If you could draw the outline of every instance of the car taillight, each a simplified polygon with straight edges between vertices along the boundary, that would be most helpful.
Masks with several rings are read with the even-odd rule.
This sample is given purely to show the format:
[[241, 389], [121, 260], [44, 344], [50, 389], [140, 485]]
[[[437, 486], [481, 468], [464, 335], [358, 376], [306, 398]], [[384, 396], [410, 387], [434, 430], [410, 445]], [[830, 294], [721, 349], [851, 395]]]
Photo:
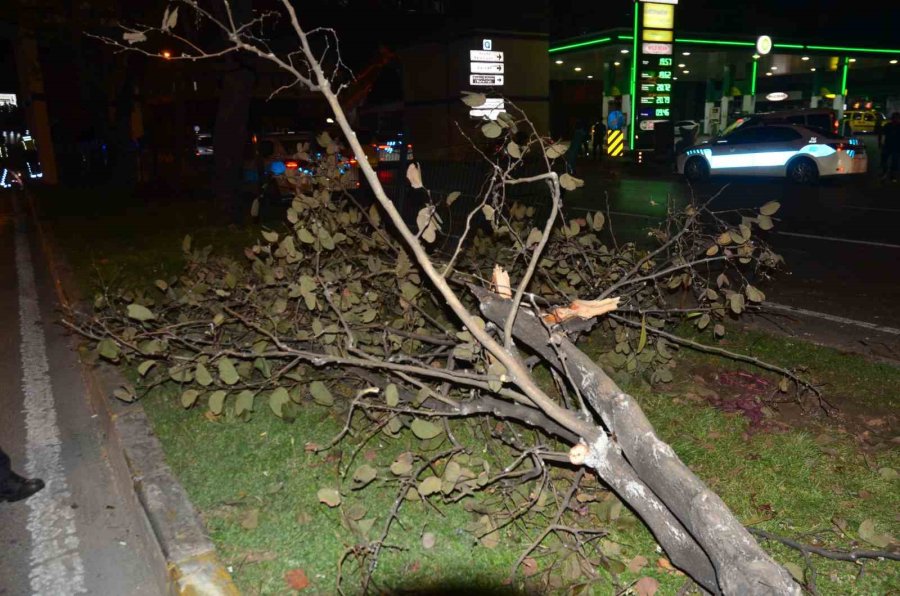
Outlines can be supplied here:
[[834, 149], [838, 152], [842, 151], [846, 148], [845, 147], [843, 143], [830, 143], [829, 146]]
[[290, 160], [285, 162], [285, 167], [290, 170], [295, 170], [299, 168], [299, 165], [297, 161], [292, 161]]
[[356, 166], [358, 163], [356, 159], [351, 158], [348, 163], [352, 166]]

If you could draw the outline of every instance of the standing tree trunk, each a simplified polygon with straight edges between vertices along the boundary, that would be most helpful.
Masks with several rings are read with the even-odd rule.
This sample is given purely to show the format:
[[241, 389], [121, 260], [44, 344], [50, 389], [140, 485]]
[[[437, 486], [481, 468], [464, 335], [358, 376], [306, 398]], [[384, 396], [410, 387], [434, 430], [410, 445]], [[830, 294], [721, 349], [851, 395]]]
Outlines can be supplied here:
[[[249, 110], [255, 78], [253, 70], [237, 55], [231, 54], [226, 59], [221, 91], [213, 135], [214, 157], [214, 171], [213, 190], [216, 198], [222, 202], [223, 209], [230, 222], [238, 223], [242, 220], [244, 208], [240, 191], [244, 147], [248, 137]], [[252, 16], [253, 0], [235, 0], [221, 4], [217, 4], [213, 11], [220, 11], [223, 23], [229, 18], [238, 24], [248, 22]]]

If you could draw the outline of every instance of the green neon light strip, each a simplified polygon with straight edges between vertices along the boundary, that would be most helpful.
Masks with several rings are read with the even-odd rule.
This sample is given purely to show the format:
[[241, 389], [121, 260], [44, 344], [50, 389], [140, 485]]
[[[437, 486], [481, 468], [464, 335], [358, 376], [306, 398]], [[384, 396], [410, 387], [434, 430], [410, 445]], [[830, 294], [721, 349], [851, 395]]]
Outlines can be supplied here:
[[751, 88], [750, 93], [751, 96], [755, 97], [756, 93], [757, 79], [758, 61], [754, 60], [752, 64]]
[[638, 10], [639, 5], [635, 2], [634, 7], [633, 41], [632, 56], [632, 62], [630, 76], [630, 94], [631, 102], [629, 118], [629, 148], [634, 151], [635, 143], [636, 108], [637, 104], [636, 89], [637, 74], [638, 54], [639, 20], [638, 22], [639, 14]]
[[900, 54], [900, 49], [889, 49], [869, 48], [849, 47], [827, 46], [807, 45], [805, 49], [814, 50], [830, 50], [854, 53], [854, 52], [865, 53]]
[[552, 53], [595, 45], [599, 45], [611, 41], [611, 37], [605, 37], [571, 44], [548, 49], [548, 53]]
[[755, 42], [734, 41], [701, 39], [685, 38], [675, 38], [675, 42], [679, 43], [709, 45], [736, 46], [745, 47], [755, 47]]
[[[803, 50], [836, 51], [854, 53], [900, 54], [900, 48], [894, 49], [812, 45], [775, 43], [774, 48], [792, 49]], [[755, 43], [748, 41], [735, 41], [708, 39], [686, 38], [676, 38], [674, 42], [698, 45], [713, 45], [739, 47], [755, 47]], [[606, 43], [613, 40], [610, 36], [571, 44], [548, 49], [550, 54], [557, 52]], [[634, 36], [622, 35], [617, 36], [618, 40], [629, 41], [637, 39], [637, 30]]]
[[849, 66], [849, 61], [846, 55], [843, 59], [844, 64], [843, 65], [842, 82], [841, 87], [842, 93], [841, 93], [846, 99], [847, 93], [847, 86]]

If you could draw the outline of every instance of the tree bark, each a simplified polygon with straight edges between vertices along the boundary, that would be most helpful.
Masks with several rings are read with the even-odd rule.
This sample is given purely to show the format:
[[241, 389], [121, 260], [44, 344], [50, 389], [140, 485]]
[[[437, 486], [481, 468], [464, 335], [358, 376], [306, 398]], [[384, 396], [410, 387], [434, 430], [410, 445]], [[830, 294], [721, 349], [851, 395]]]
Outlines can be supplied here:
[[[611, 380], [605, 372], [583, 353], [560, 331], [551, 332], [531, 311], [519, 310], [512, 332], [518, 342], [536, 352], [577, 386], [609, 432], [589, 446], [589, 455], [585, 463], [594, 468], [647, 523], [673, 561], [708, 590], [731, 595], [800, 595], [800, 589], [785, 569], [779, 565], [760, 547], [717, 495], [712, 491], [679, 459], [670, 446], [659, 439], [640, 407]], [[645, 518], [642, 512], [652, 494], [689, 535], [690, 540], [663, 542], [657, 520]], [[510, 302], [480, 288], [472, 288], [481, 303], [482, 314], [502, 328], [509, 314]], [[710, 589], [707, 571], [693, 558], [684, 555], [694, 547], [702, 549], [715, 570], [715, 589]], [[630, 468], [641, 485], [616, 487]], [[671, 519], [662, 515], [663, 525]], [[614, 483], [606, 478], [615, 477]]]
[[239, 223], [243, 216], [244, 207], [242, 203], [240, 190], [242, 171], [244, 148], [248, 138], [248, 124], [250, 103], [254, 82], [254, 74], [237, 59], [230, 57], [228, 61], [228, 68], [223, 77], [221, 94], [215, 124], [213, 141], [214, 145], [214, 174], [213, 189], [217, 199], [221, 201], [225, 212], [231, 222]]

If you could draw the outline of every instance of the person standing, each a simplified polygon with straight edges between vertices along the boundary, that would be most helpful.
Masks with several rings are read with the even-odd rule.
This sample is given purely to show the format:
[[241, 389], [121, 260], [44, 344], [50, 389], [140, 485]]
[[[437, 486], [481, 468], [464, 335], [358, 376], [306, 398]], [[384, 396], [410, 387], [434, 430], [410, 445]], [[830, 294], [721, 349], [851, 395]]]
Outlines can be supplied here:
[[31, 496], [45, 487], [44, 482], [40, 479], [27, 479], [20, 476], [12, 471], [9, 456], [0, 448], [0, 502], [12, 502], [21, 500]]
[[892, 182], [897, 182], [900, 171], [900, 112], [894, 112], [891, 116], [891, 120], [882, 127], [879, 137], [879, 143], [882, 155], [882, 175], [884, 179], [890, 178]]
[[584, 149], [589, 139], [586, 123], [580, 119], [577, 123], [571, 139], [569, 147], [566, 153], [566, 161], [568, 166], [569, 172], [574, 173], [577, 159]]
[[604, 146], [606, 137], [607, 128], [601, 117], [594, 124], [592, 130], [592, 158], [595, 160], [602, 160]]

